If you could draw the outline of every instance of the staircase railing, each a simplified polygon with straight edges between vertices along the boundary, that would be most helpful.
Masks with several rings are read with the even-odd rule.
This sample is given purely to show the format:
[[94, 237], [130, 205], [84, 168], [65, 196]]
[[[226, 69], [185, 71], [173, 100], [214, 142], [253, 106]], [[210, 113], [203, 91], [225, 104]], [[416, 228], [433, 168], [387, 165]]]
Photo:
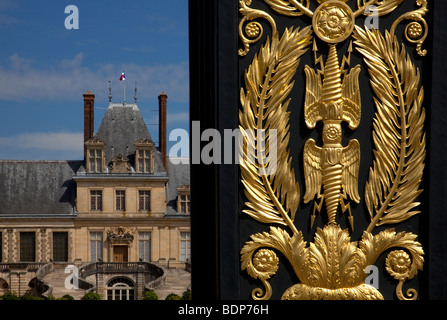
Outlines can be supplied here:
[[54, 271], [54, 264], [51, 262], [40, 267], [36, 272], [36, 277], [37, 281], [41, 284], [43, 289], [41, 290], [43, 291], [41, 295], [45, 297], [49, 297], [52, 293], [53, 291], [53, 287], [45, 281], [43, 279], [45, 276]]
[[[78, 277], [78, 287], [88, 292], [96, 290], [96, 285], [87, 280], [87, 277], [93, 275], [111, 273], [139, 274], [144, 273], [144, 289], [154, 289], [164, 284], [166, 280], [166, 271], [163, 267], [147, 262], [92, 262], [84, 265], [79, 268]], [[43, 264], [28, 267], [29, 268], [34, 269], [38, 268], [36, 272], [36, 278], [41, 287], [41, 295], [48, 298], [53, 292], [53, 287], [43, 279], [44, 277], [54, 271], [55, 267], [53, 262]]]
[[[145, 289], [154, 289], [164, 284], [166, 279], [166, 272], [163, 267], [147, 262], [92, 262], [80, 267], [79, 274], [79, 286], [84, 289], [88, 289], [88, 291], [92, 291], [96, 289], [95, 285], [87, 281], [87, 277], [93, 275], [104, 273], [102, 274], [111, 273], [128, 273], [134, 274], [143, 273], [145, 280]], [[88, 284], [90, 288], [84, 288], [84, 284]]]

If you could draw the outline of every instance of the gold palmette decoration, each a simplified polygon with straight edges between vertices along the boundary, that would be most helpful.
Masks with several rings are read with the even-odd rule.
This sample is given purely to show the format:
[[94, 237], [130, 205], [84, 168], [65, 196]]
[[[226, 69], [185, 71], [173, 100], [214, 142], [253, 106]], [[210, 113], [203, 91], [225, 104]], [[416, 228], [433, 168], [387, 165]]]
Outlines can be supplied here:
[[[357, 0], [357, 8], [353, 10], [346, 1], [330, 0], [318, 0], [313, 12], [309, 0], [263, 0], [271, 9], [283, 15], [312, 19], [312, 25], [301, 29], [289, 27], [280, 36], [274, 19], [267, 12], [252, 8], [252, 0], [240, 0], [240, 11], [243, 17], [240, 22], [239, 33], [244, 47], [238, 51], [242, 57], [249, 52], [250, 45], [260, 40], [264, 31], [262, 25], [255, 19], [265, 19], [271, 26], [272, 34], [255, 55], [244, 75], [244, 85], [241, 89], [240, 129], [244, 134], [244, 142], [241, 146], [241, 180], [245, 190], [246, 199], [244, 213], [261, 222], [270, 225], [269, 232], [255, 233], [241, 250], [241, 269], [246, 270], [251, 277], [261, 280], [266, 290], [259, 288], [252, 291], [252, 299], [271, 299], [273, 289], [268, 281], [278, 271], [279, 263], [277, 252], [281, 252], [291, 265], [300, 283], [293, 285], [282, 294], [282, 299], [384, 299], [379, 290], [365, 283], [367, 267], [374, 264], [380, 255], [388, 251], [384, 269], [397, 280], [396, 294], [399, 299], [417, 299], [417, 292], [413, 288], [403, 292], [404, 282], [415, 277], [423, 267], [423, 248], [411, 232], [396, 232], [392, 227], [373, 235], [376, 226], [403, 222], [416, 214], [426, 152], [424, 126], [423, 92], [419, 73], [404, 45], [400, 44], [394, 33], [398, 24], [405, 20], [414, 20], [405, 29], [406, 41], [417, 44], [416, 51], [423, 56], [427, 51], [421, 49], [428, 32], [424, 16], [427, 11], [427, 0], [415, 0], [420, 8], [397, 17], [389, 32], [355, 26], [356, 17], [365, 14], [369, 6], [376, 5], [375, 13], [380, 16], [392, 13], [404, 0]], [[327, 223], [323, 228], [317, 228], [312, 243], [304, 241], [302, 232], [294, 223], [300, 200], [300, 186], [296, 179], [289, 150], [289, 97], [294, 85], [294, 77], [302, 57], [312, 44], [318, 70], [305, 65], [306, 87], [304, 110], [305, 125], [313, 130], [319, 120], [323, 122], [323, 145], [319, 146], [310, 138], [303, 147], [303, 163], [305, 179], [304, 203], [315, 201], [310, 226], [314, 224], [316, 211], [321, 212], [325, 203]], [[347, 211], [351, 229], [354, 230], [354, 218], [351, 213], [349, 201], [361, 202], [358, 188], [360, 145], [354, 138], [346, 146], [342, 145], [342, 122], [347, 122], [352, 131], [360, 125], [362, 107], [359, 86], [360, 65], [349, 68], [353, 44], [362, 57], [370, 75], [376, 110], [373, 125], [374, 160], [365, 187], [364, 202], [370, 216], [370, 223], [358, 241], [351, 241], [350, 230], [341, 228], [337, 221], [337, 210]], [[329, 45], [329, 52], [325, 62], [317, 54], [318, 49], [312, 33]], [[340, 63], [336, 44], [350, 40], [348, 53]], [[276, 131], [276, 139], [270, 140], [272, 130]], [[274, 161], [276, 170], [268, 170]], [[278, 157], [269, 157], [275, 150]], [[254, 134], [261, 130], [264, 135]]]

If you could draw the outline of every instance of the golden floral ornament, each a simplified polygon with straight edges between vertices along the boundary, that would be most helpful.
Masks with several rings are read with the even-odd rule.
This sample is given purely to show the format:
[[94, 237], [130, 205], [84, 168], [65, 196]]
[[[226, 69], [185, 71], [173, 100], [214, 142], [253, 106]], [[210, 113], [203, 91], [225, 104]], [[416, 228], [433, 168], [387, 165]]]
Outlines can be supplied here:
[[411, 259], [408, 253], [403, 250], [395, 250], [388, 254], [386, 261], [386, 269], [391, 276], [392, 276], [397, 280], [402, 280], [406, 278], [410, 269], [411, 265]]
[[406, 32], [411, 39], [417, 39], [422, 36], [423, 32], [423, 28], [421, 24], [417, 22], [413, 22], [409, 24], [408, 24], [406, 28]]
[[251, 22], [246, 25], [245, 30], [246, 34], [251, 38], [257, 37], [260, 34], [262, 26], [257, 22]]
[[254, 267], [258, 270], [262, 272], [271, 273], [273, 274], [277, 272], [279, 260], [276, 255], [274, 251], [267, 249], [260, 249], [254, 256], [253, 261]]
[[332, 142], [338, 142], [341, 138], [342, 133], [341, 126], [338, 122], [337, 124], [326, 124], [323, 129], [323, 141]]
[[352, 11], [350, 7], [342, 1], [333, 0], [324, 2], [315, 10], [313, 17], [313, 27], [318, 37], [324, 41], [331, 43], [338, 43], [348, 38], [351, 34], [354, 28], [355, 19]]

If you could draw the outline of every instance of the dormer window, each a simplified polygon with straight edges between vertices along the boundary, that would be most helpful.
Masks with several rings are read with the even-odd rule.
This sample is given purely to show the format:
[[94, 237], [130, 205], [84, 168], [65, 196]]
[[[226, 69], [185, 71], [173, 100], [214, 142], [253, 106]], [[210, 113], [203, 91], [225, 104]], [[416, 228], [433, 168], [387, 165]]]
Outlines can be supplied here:
[[100, 173], [104, 171], [105, 165], [105, 161], [104, 150], [105, 142], [100, 139], [95, 138], [90, 140], [85, 143], [87, 148], [87, 158], [86, 160], [87, 172], [92, 173]]
[[147, 139], [141, 139], [134, 143], [136, 148], [135, 165], [136, 172], [141, 173], [154, 173], [154, 144], [151, 140]]
[[180, 213], [186, 214], [190, 214], [190, 189], [189, 185], [185, 185], [178, 188], [177, 189], [178, 196], [177, 207], [177, 211]]

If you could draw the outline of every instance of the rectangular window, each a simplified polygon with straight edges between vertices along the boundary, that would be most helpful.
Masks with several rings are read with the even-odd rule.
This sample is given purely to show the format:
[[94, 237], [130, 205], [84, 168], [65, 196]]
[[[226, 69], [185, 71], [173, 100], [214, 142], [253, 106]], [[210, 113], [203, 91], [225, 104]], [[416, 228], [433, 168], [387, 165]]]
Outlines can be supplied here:
[[95, 161], [96, 167], [96, 172], [102, 172], [102, 150], [98, 149], [96, 151]]
[[91, 210], [102, 210], [102, 191], [100, 190], [92, 190], [91, 189], [90, 194]]
[[143, 261], [150, 262], [151, 260], [151, 233], [149, 232], [139, 232], [139, 258]]
[[68, 260], [68, 233], [66, 232], [54, 232], [53, 235], [53, 260], [57, 262], [67, 262]]
[[180, 207], [180, 211], [181, 213], [185, 213], [189, 214], [190, 212], [190, 202], [189, 195], [179, 195]]
[[150, 150], [144, 150], [144, 158], [145, 168], [145, 172], [152, 172], [151, 169], [151, 154]]
[[151, 150], [147, 149], [139, 149], [138, 152], [138, 171], [141, 172], [148, 173], [152, 172], [152, 161]]
[[142, 150], [139, 150], [138, 153], [138, 171], [141, 172], [145, 172], [144, 169], [144, 156]]
[[102, 172], [102, 149], [90, 149], [89, 152], [89, 162], [90, 172]]
[[98, 261], [98, 260], [103, 258], [103, 233], [101, 232], [91, 232], [90, 235], [90, 260], [93, 261]]
[[124, 211], [125, 209], [125, 190], [116, 190], [115, 195], [116, 193], [116, 207], [115, 205], [116, 210]]
[[191, 247], [190, 242], [190, 233], [188, 232], [181, 232], [180, 242], [181, 248], [181, 258], [180, 256], [181, 261], [185, 261], [188, 259], [190, 259], [190, 251]]
[[90, 150], [89, 151], [89, 171], [91, 172], [95, 172], [95, 151], [96, 150], [92, 149]]
[[35, 262], [35, 233], [33, 232], [20, 232], [20, 262]]
[[151, 199], [151, 192], [148, 190], [140, 190], [139, 193], [139, 210], [146, 211], [152, 210], [151, 209], [150, 203]]

